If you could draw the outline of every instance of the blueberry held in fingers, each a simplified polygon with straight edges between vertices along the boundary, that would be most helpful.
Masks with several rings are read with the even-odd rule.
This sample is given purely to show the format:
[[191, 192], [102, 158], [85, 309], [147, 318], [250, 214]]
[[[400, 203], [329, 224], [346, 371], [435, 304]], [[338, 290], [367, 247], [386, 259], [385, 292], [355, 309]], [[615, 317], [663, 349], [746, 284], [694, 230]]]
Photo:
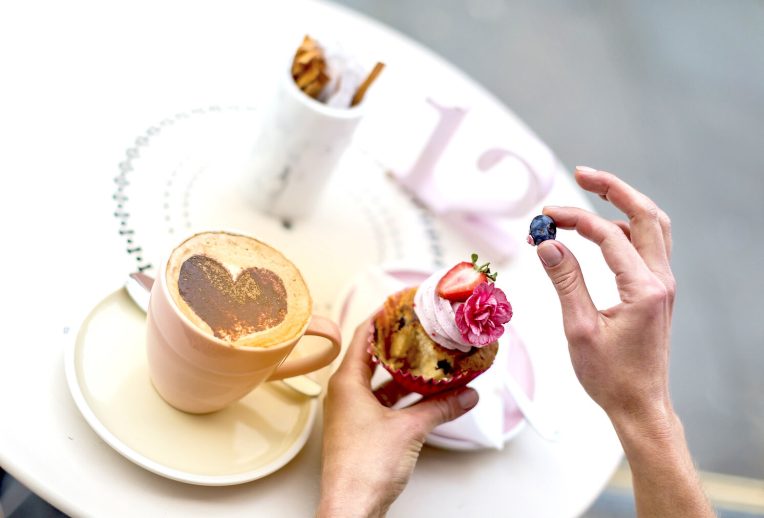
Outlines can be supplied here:
[[544, 215], [539, 215], [534, 217], [530, 225], [530, 229], [528, 239], [529, 244], [538, 245], [543, 241], [556, 238], [556, 225], [554, 221], [551, 217]]

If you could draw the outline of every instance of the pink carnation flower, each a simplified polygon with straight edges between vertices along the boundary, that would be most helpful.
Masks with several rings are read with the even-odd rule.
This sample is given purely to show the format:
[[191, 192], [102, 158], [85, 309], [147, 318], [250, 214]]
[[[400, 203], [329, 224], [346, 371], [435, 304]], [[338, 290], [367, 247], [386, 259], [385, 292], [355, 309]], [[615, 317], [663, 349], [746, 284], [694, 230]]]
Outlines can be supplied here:
[[496, 287], [492, 283], [484, 282], [477, 286], [467, 300], [456, 308], [455, 314], [457, 326], [463, 338], [472, 345], [480, 347], [487, 345], [496, 341], [504, 332], [503, 324], [508, 323], [513, 314], [511, 305], [502, 290]]

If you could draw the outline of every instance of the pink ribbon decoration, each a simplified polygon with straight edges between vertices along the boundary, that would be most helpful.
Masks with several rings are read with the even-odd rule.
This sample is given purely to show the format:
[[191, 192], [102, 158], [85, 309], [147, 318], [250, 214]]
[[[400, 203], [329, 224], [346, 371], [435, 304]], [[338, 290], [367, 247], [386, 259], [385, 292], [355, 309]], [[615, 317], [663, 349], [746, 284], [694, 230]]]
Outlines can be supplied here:
[[[457, 171], [441, 160], [449, 145], [458, 137], [460, 127], [468, 115], [468, 110], [457, 107], [445, 107], [428, 98], [426, 102], [437, 111], [439, 118], [425, 145], [411, 167], [406, 172], [392, 171], [393, 175], [401, 185], [413, 194], [416, 199], [455, 228], [469, 236], [474, 243], [495, 260], [504, 260], [516, 254], [518, 243], [525, 240], [525, 236], [514, 235], [508, 228], [507, 221], [513, 218], [527, 217], [530, 210], [548, 195], [554, 182], [553, 158], [550, 151], [526, 130], [523, 134], [507, 135], [502, 138], [524, 148], [525, 152], [494, 146], [477, 153], [473, 161], [468, 158], [466, 162], [473, 170]], [[519, 196], [512, 190], [517, 187], [518, 177], [512, 177], [519, 168], [526, 173], [526, 189]], [[509, 172], [501, 165], [511, 161], [519, 163], [522, 168], [513, 167]], [[547, 167], [537, 167], [537, 162]]]

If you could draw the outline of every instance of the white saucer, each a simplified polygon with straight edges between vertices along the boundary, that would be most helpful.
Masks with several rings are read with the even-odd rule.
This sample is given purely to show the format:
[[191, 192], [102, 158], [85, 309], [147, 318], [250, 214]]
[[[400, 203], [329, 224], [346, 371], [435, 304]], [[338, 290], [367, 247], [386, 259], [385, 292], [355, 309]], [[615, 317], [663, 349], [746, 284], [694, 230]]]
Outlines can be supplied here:
[[150, 382], [144, 344], [145, 314], [138, 309], [122, 288], [101, 300], [81, 322], [78, 329], [72, 328], [66, 336], [65, 369], [70, 391], [78, 408], [89, 424], [102, 439], [126, 458], [152, 472], [171, 479], [198, 485], [219, 486], [245, 483], [269, 475], [287, 464], [305, 445], [315, 419], [318, 400], [302, 396], [278, 384], [264, 384], [240, 401], [221, 411], [206, 415], [192, 415], [174, 409], [159, 396]]

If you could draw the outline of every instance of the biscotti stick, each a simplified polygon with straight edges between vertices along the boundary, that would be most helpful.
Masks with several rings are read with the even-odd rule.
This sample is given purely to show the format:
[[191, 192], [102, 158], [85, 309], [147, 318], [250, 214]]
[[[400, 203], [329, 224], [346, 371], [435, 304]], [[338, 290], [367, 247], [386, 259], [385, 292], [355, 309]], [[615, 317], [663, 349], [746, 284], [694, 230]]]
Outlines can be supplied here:
[[351, 102], [351, 106], [356, 106], [362, 101], [365, 94], [370, 85], [374, 82], [385, 66], [384, 63], [377, 62], [373, 69], [367, 77], [362, 83], [359, 87], [354, 96]]

